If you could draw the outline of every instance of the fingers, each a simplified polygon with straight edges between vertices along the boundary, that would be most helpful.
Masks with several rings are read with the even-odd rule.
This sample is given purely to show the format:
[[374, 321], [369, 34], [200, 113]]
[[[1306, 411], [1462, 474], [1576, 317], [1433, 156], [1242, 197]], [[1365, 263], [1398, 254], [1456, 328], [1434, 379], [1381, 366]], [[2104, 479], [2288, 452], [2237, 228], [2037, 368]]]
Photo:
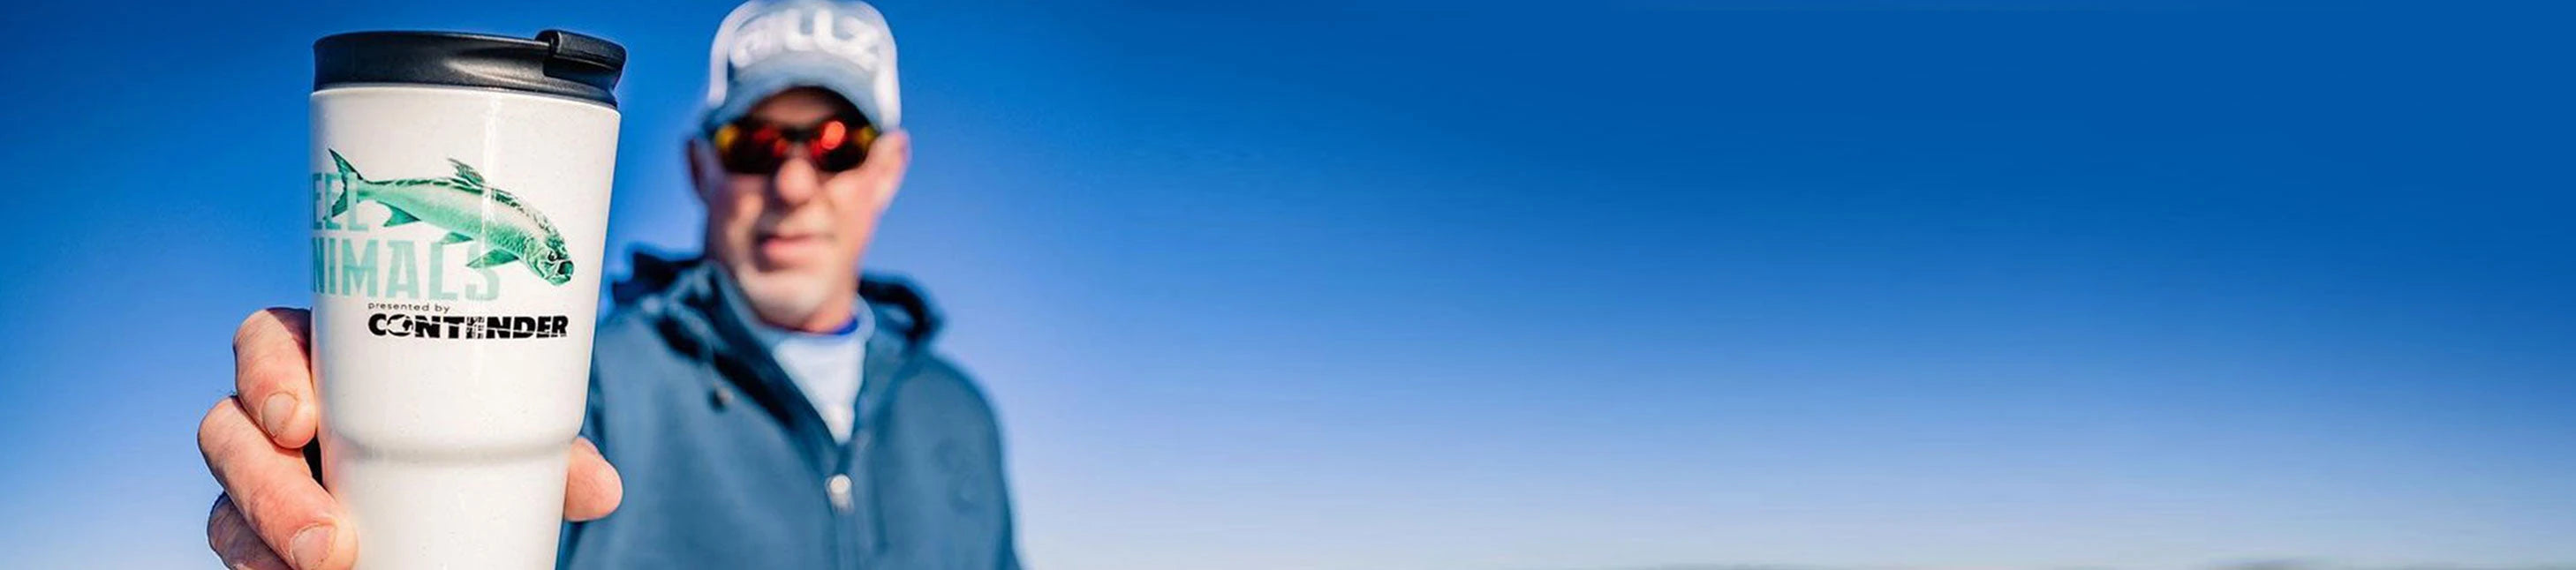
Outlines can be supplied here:
[[[346, 570], [355, 558], [356, 540], [341, 516], [336, 502], [316, 481], [299, 451], [275, 446], [263, 432], [255, 426], [238, 399], [230, 398], [219, 401], [200, 424], [199, 446], [209, 468], [257, 539], [298, 570]], [[216, 538], [211, 531], [217, 521], [210, 521], [210, 542]]]
[[238, 328], [233, 341], [236, 369], [236, 394], [253, 423], [276, 447], [299, 448], [311, 442], [318, 425], [318, 408], [309, 355], [309, 313], [301, 309], [269, 308], [252, 314]]
[[565, 499], [565, 517], [570, 520], [583, 521], [601, 518], [613, 512], [622, 501], [622, 480], [614, 468], [604, 458], [593, 443], [586, 438], [577, 438], [572, 447]]
[[227, 494], [219, 497], [209, 518], [207, 532], [210, 546], [228, 570], [294, 570], [259, 538]]

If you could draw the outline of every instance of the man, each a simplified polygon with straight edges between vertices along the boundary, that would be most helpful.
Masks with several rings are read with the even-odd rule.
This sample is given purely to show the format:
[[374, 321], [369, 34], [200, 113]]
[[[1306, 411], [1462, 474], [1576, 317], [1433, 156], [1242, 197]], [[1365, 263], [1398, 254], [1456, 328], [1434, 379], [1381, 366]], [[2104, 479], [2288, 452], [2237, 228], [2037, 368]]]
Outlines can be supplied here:
[[[926, 347], [940, 322], [914, 290], [899, 281], [860, 277], [858, 269], [878, 218], [895, 194], [909, 162], [908, 137], [900, 130], [893, 41], [877, 11], [862, 3], [754, 0], [730, 13], [718, 30], [704, 122], [685, 151], [697, 195], [707, 210], [703, 259], [669, 260], [638, 254], [633, 277], [614, 287], [615, 309], [598, 327], [583, 437], [571, 448], [565, 525], [559, 567], [574, 569], [1017, 568], [993, 412], [972, 381]], [[209, 543], [230, 568], [319, 570], [347, 568], [363, 556], [343, 511], [314, 478], [309, 453], [319, 422], [302, 310], [270, 309], [253, 315], [235, 334], [237, 394], [217, 403], [199, 428], [201, 451], [224, 490], [208, 520]]]

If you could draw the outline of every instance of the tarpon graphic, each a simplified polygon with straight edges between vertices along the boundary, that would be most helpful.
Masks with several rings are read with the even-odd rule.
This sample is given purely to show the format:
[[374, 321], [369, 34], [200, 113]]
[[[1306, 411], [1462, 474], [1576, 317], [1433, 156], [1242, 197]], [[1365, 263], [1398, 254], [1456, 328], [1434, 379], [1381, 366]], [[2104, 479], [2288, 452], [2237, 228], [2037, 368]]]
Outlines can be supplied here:
[[391, 227], [422, 221], [450, 232], [437, 245], [481, 240], [489, 253], [469, 263], [469, 267], [480, 268], [521, 260], [538, 276], [559, 286], [570, 280], [575, 268], [556, 229], [541, 213], [525, 206], [504, 189], [489, 186], [473, 167], [453, 159], [448, 160], [455, 170], [453, 177], [382, 180], [367, 180], [336, 150], [329, 151], [338, 171], [341, 190], [330, 206], [331, 215], [344, 214], [356, 201], [373, 201], [391, 209], [392, 215], [382, 226]]

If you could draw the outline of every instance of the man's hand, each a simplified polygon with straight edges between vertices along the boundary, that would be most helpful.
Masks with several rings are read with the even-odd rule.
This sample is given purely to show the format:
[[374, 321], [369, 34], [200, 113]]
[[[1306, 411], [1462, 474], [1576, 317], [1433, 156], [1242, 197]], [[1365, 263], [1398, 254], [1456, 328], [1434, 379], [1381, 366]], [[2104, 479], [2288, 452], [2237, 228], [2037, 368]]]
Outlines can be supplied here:
[[[209, 544], [228, 568], [262, 570], [337, 570], [350, 568], [356, 558], [356, 536], [338, 502], [316, 480], [301, 451], [314, 443], [319, 426], [317, 393], [309, 361], [309, 313], [299, 309], [270, 308], [251, 315], [237, 330], [234, 340], [236, 395], [218, 401], [201, 423], [198, 434], [200, 449], [212, 474], [224, 490], [208, 518]], [[589, 440], [577, 439], [571, 448], [565, 505], [568, 520], [594, 520], [613, 511], [622, 499], [622, 487], [618, 475]]]

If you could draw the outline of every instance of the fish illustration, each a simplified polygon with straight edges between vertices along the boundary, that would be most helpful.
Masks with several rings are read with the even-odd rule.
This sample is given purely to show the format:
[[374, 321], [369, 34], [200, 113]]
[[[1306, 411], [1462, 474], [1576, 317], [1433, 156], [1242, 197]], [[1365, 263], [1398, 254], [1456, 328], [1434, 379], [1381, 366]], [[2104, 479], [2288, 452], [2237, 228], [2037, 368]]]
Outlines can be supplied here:
[[366, 180], [337, 150], [330, 151], [341, 181], [341, 190], [330, 206], [331, 215], [343, 214], [358, 201], [373, 201], [392, 210], [384, 228], [422, 221], [449, 232], [437, 245], [481, 241], [489, 253], [469, 263], [468, 267], [481, 268], [520, 260], [539, 277], [557, 286], [567, 283], [575, 271], [558, 230], [539, 212], [526, 206], [507, 191], [487, 184], [479, 172], [461, 161], [449, 159], [456, 172], [452, 177], [381, 180]]

